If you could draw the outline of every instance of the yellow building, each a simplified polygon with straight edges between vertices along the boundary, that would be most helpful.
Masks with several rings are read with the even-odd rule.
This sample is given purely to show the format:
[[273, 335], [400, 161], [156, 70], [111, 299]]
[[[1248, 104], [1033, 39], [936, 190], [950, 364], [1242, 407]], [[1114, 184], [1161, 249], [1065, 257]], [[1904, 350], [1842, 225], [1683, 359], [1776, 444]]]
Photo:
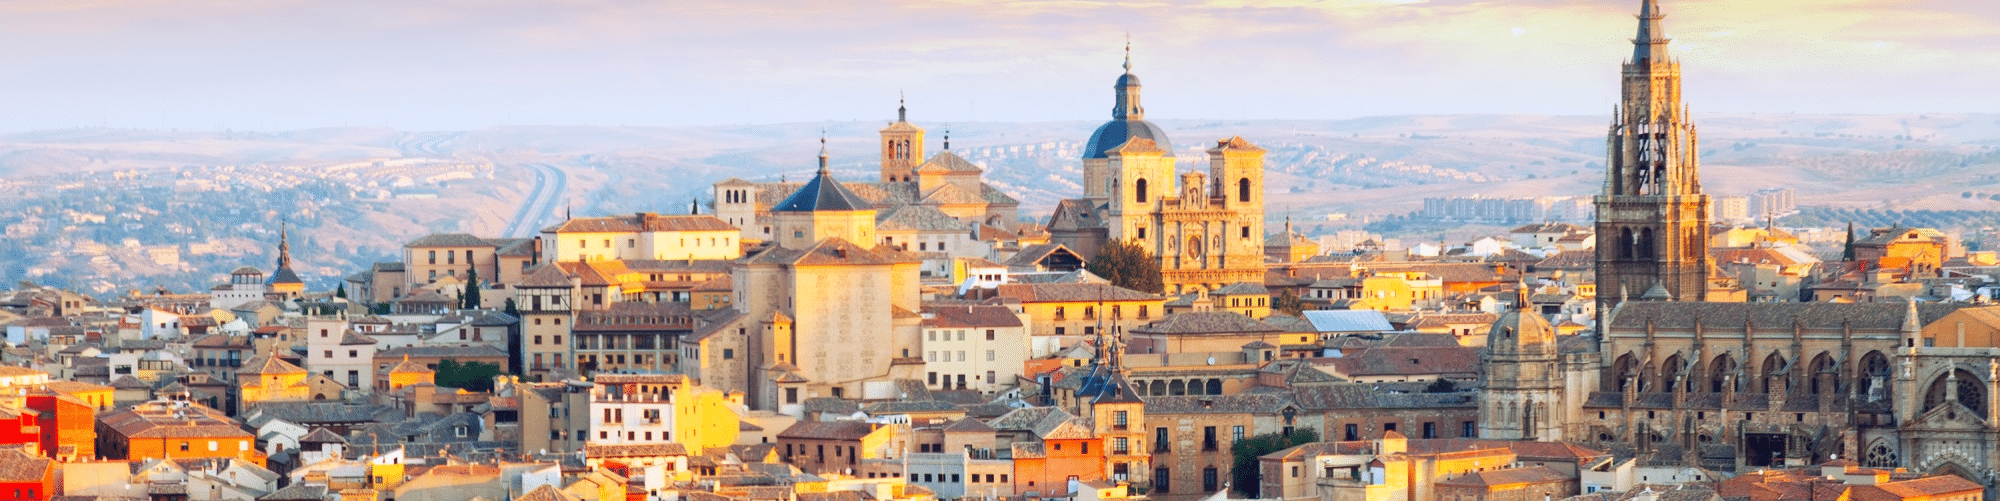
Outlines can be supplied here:
[[1445, 292], [1442, 280], [1423, 272], [1379, 272], [1362, 279], [1362, 295], [1353, 309], [1373, 309], [1381, 311], [1410, 311], [1418, 307], [1434, 309], [1442, 302]]
[[674, 418], [674, 429], [675, 441], [684, 445], [692, 454], [701, 454], [712, 448], [727, 447], [735, 443], [740, 432], [741, 422], [738, 411], [741, 407], [741, 403], [731, 399], [729, 394], [699, 385], [683, 385], [675, 390]]
[[251, 360], [247, 365], [250, 369], [239, 372], [238, 385], [240, 408], [247, 409], [260, 402], [299, 401], [311, 401], [312, 388], [306, 381], [309, 374], [305, 369], [273, 356], [265, 356]]
[[89, 383], [63, 380], [65, 381], [51, 381], [45, 386], [48, 390], [77, 398], [97, 409], [104, 410], [111, 408], [114, 404], [114, 397], [115, 389], [109, 386], [98, 385]]
[[555, 262], [627, 260], [732, 260], [742, 256], [739, 230], [721, 219], [707, 215], [666, 215], [650, 213], [639, 213], [629, 216], [574, 218], [541, 231], [545, 254]]
[[1263, 318], [1270, 315], [1271, 294], [1263, 284], [1255, 282], [1240, 282], [1217, 289], [1209, 294], [1216, 310], [1240, 313], [1251, 318]]

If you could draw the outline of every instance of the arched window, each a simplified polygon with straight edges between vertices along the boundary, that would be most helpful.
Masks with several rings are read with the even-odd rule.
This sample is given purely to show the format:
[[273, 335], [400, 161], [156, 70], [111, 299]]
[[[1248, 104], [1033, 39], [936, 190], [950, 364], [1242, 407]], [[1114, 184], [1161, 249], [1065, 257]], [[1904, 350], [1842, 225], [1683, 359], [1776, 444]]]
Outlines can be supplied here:
[[1635, 258], [1644, 260], [1657, 259], [1657, 254], [1655, 248], [1655, 236], [1649, 227], [1641, 230], [1637, 248]]
[[1148, 186], [1148, 181], [1144, 179], [1140, 179], [1135, 182], [1135, 201], [1139, 203], [1145, 203], [1148, 198], [1147, 188]]
[[1630, 228], [1625, 228], [1620, 230], [1620, 237], [1618, 243], [1618, 251], [1619, 259], [1629, 260], [1634, 258], [1634, 249], [1636, 245], [1633, 233]]
[[1238, 188], [1239, 202], [1249, 202], [1251, 197], [1251, 184], [1250, 180], [1246, 178], [1239, 179]]
[[1983, 418], [1985, 413], [1985, 383], [1969, 371], [1954, 368], [1954, 373], [1950, 377], [1943, 375], [1936, 377], [1926, 393], [1924, 409], [1926, 412], [1946, 403], [1949, 390], [1948, 385], [1956, 385], [1956, 398], [1958, 403]]

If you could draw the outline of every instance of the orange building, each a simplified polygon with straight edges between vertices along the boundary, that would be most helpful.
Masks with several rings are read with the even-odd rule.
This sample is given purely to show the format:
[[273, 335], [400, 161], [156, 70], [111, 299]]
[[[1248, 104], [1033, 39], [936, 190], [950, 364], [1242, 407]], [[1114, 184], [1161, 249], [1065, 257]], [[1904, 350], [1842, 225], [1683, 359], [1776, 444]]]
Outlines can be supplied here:
[[0, 501], [25, 501], [50, 499], [54, 493], [56, 463], [49, 459], [36, 456], [17, 449], [0, 449]]
[[[78, 397], [53, 391], [38, 390], [27, 394], [27, 406], [37, 414], [35, 418], [39, 429], [39, 446], [43, 455], [64, 460], [91, 459], [96, 457], [95, 432], [96, 411], [98, 407]], [[108, 404], [109, 398], [108, 392], [103, 397]]]
[[238, 385], [240, 409], [248, 410], [259, 402], [276, 401], [311, 401], [311, 386], [305, 382], [309, 374], [305, 369], [274, 356], [266, 356], [250, 360], [245, 370], [239, 372]]
[[1061, 497], [1068, 494], [1070, 482], [1101, 481], [1105, 479], [1106, 452], [1102, 440], [1073, 418], [1058, 425], [1043, 434], [1041, 443], [1015, 443], [1013, 454], [1015, 461], [1015, 492], [1025, 493], [1033, 491], [1044, 497]]
[[267, 458], [255, 448], [255, 436], [241, 428], [230, 418], [221, 412], [198, 404], [182, 401], [156, 400], [106, 414], [97, 423], [97, 452], [105, 458], [134, 460], [168, 458], [240, 458], [262, 466]]
[[430, 369], [423, 364], [411, 361], [406, 354], [400, 363], [377, 372], [376, 391], [383, 393], [393, 393], [410, 386], [422, 384], [435, 385], [435, 371]]
[[98, 410], [109, 410], [114, 404], [115, 388], [108, 386], [82, 382], [62, 380], [48, 382], [45, 388], [50, 391], [71, 396], [83, 401]]

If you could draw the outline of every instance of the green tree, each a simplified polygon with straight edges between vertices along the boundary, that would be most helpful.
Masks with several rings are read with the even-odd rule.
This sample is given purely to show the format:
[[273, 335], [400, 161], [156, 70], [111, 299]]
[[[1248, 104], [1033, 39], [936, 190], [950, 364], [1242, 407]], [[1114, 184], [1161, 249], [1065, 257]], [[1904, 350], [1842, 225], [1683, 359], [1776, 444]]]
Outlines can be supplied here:
[[1099, 253], [1087, 264], [1086, 269], [1092, 273], [1109, 281], [1115, 286], [1153, 294], [1161, 294], [1164, 288], [1160, 264], [1136, 241], [1109, 242], [1099, 249]]
[[507, 298], [504, 304], [503, 311], [507, 314], [516, 318], [519, 318], [521, 314], [515, 301], [513, 298]]
[[370, 307], [370, 311], [372, 314], [385, 315], [392, 313], [391, 305], [386, 303], [382, 303], [380, 304], [375, 304]]
[[1303, 300], [1296, 294], [1290, 290], [1284, 290], [1272, 301], [1272, 308], [1277, 311], [1289, 315], [1296, 316], [1300, 316], [1304, 310], [1305, 306]]
[[436, 370], [435, 381], [438, 386], [458, 388], [470, 391], [491, 391], [493, 387], [493, 378], [503, 373], [499, 365], [480, 362], [461, 362], [451, 359], [445, 359], [440, 361]]
[[1456, 384], [1449, 380], [1444, 378], [1439, 378], [1425, 388], [1425, 393], [1450, 393], [1457, 390]]
[[460, 307], [464, 309], [473, 309], [480, 308], [481, 302], [479, 280], [476, 265], [469, 270]]
[[1854, 247], [1855, 235], [1855, 228], [1854, 223], [1850, 221], [1847, 227], [1846, 241], [1844, 245], [1843, 256], [1842, 260], [1851, 262], [1855, 260], [1855, 251]]
[[1317, 442], [1319, 436], [1310, 428], [1299, 428], [1288, 434], [1274, 433], [1255, 436], [1238, 441], [1230, 448], [1234, 459], [1231, 472], [1233, 481], [1232, 490], [1248, 498], [1260, 498], [1260, 466], [1258, 458], [1264, 455], [1288, 449], [1295, 446]]
[[343, 299], [348, 299], [348, 294], [344, 286], [344, 282], [343, 284], [338, 285], [335, 293], [335, 297]]

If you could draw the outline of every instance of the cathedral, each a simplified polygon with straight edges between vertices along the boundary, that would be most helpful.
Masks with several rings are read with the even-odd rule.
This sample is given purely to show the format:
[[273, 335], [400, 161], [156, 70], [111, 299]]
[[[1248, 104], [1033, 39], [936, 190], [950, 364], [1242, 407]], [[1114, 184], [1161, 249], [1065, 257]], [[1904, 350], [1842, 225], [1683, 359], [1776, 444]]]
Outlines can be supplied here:
[[1597, 281], [1603, 306], [1596, 335], [1558, 337], [1538, 315], [1511, 312], [1494, 324], [1482, 362], [1481, 437], [1582, 442], [1607, 449], [1629, 448], [1650, 464], [1691, 465], [1721, 472], [1746, 472], [1761, 468], [1811, 466], [1842, 459], [1877, 468], [1906, 468], [1920, 473], [1955, 474], [1994, 488], [2000, 477], [2000, 308], [1967, 304], [1865, 303], [1709, 303], [1708, 202], [1699, 185], [1695, 130], [1681, 101], [1679, 63], [1668, 55], [1658, 0], [1643, 0], [1633, 58], [1623, 66], [1623, 98], [1609, 131], [1605, 193], [1598, 197]]
[[1116, 80], [1113, 117], [1094, 132], [1083, 150], [1084, 198], [1060, 201], [1048, 224], [1052, 242], [1063, 244], [1089, 258], [1108, 242], [1134, 242], [1159, 261], [1167, 293], [1189, 293], [1241, 282], [1262, 282], [1265, 269], [1263, 150], [1240, 137], [1221, 139], [1207, 149], [1209, 172], [1177, 172], [1174, 147], [1162, 128], [1146, 120], [1140, 97], [1141, 82], [1130, 70], [1129, 48], [1124, 74]]

